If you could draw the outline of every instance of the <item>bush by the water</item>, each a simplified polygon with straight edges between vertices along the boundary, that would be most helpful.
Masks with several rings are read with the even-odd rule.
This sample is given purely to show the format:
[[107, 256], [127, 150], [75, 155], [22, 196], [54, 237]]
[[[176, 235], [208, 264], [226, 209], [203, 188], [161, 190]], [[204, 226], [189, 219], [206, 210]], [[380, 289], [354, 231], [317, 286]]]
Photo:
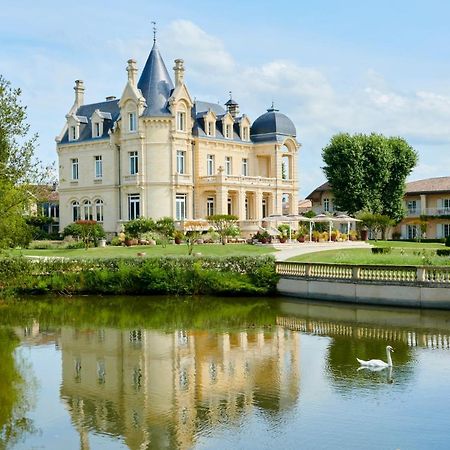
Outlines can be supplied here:
[[392, 248], [390, 247], [373, 247], [371, 250], [373, 254], [389, 254], [392, 252]]
[[179, 295], [206, 294], [232, 295], [237, 294], [264, 295], [275, 291], [278, 276], [275, 272], [274, 258], [270, 256], [260, 257], [230, 257], [226, 258], [214, 257], [176, 257], [129, 259], [122, 258], [94, 260], [31, 260], [23, 258], [4, 258], [0, 263], [0, 288], [23, 293], [40, 293], [53, 292], [66, 294], [87, 293], [116, 294], [174, 294]]

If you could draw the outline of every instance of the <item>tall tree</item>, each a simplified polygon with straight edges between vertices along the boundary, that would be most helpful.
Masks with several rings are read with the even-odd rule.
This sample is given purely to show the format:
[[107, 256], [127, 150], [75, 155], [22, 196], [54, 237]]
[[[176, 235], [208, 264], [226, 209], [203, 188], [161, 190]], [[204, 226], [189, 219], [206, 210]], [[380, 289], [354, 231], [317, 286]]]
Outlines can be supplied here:
[[337, 209], [353, 214], [363, 210], [388, 216], [396, 222], [400, 221], [404, 215], [403, 199], [405, 186], [405, 180], [417, 163], [418, 158], [417, 153], [404, 139], [397, 137], [387, 137], [374, 133], [370, 135], [341, 133], [332, 138], [330, 144], [323, 149], [322, 155], [325, 165], [323, 169], [326, 176], [332, 187], [334, 198], [334, 203]]
[[8, 81], [0, 75], [0, 248], [18, 245], [26, 243], [31, 237], [30, 231], [25, 222], [24, 212], [29, 204], [36, 196], [34, 195], [40, 184], [49, 180], [50, 173], [49, 168], [43, 168], [41, 163], [35, 159], [34, 154], [37, 138], [37, 134], [29, 136], [30, 127], [26, 122], [26, 107], [21, 104], [19, 98], [21, 94], [20, 89], [13, 89]]

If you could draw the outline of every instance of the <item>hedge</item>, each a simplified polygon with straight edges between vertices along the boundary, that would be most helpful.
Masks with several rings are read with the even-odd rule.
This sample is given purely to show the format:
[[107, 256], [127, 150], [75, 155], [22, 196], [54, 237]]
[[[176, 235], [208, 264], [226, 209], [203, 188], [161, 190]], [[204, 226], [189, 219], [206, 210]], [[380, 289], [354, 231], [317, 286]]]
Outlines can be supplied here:
[[246, 257], [163, 257], [127, 259], [122, 258], [89, 260], [63, 259], [32, 260], [24, 258], [3, 258], [0, 262], [0, 289], [23, 293], [40, 293], [53, 292], [65, 294], [84, 294], [88, 293], [115, 294], [174, 294], [181, 295], [204, 294], [233, 295], [237, 294], [264, 295], [274, 292], [278, 279], [275, 270], [274, 258], [270, 256]]

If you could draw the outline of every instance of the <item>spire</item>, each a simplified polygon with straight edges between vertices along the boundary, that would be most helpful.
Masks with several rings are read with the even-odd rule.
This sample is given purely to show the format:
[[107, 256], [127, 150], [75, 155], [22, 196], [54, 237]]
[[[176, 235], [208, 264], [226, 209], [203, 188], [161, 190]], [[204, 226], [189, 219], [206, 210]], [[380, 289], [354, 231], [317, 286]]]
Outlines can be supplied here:
[[154, 21], [151, 22], [153, 26], [153, 42], [155, 45], [156, 41], [156, 32], [157, 34], [156, 22]]
[[156, 28], [154, 28], [154, 43], [141, 75], [137, 86], [141, 91], [146, 101], [147, 107], [142, 115], [147, 116], [158, 116], [171, 114], [167, 107], [169, 97], [174, 87], [171, 79], [160, 53], [156, 43]]
[[239, 106], [237, 102], [232, 98], [232, 91], [229, 91], [229, 94], [230, 98], [225, 104], [225, 105], [227, 108], [227, 110], [231, 115], [234, 119], [239, 113]]

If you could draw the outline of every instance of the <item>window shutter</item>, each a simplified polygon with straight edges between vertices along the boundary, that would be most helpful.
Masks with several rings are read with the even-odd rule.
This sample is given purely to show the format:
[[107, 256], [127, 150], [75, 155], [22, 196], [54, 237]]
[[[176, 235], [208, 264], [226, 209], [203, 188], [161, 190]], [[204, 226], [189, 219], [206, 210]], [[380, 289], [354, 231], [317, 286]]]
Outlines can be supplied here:
[[406, 225], [402, 225], [401, 228], [401, 239], [406, 239], [408, 238], [407, 231], [407, 227]]

